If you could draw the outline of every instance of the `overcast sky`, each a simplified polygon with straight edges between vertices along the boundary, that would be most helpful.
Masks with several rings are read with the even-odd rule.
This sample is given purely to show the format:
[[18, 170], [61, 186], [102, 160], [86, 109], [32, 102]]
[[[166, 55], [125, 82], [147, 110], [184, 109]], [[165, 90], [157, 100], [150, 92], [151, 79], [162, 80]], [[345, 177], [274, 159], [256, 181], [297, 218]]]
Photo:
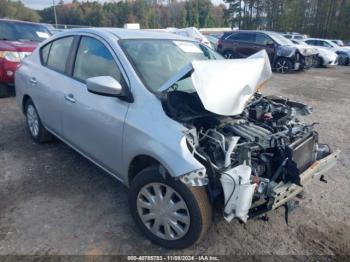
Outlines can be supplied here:
[[[28, 7], [35, 9], [41, 9], [52, 5], [52, 0], [22, 0], [23, 3]], [[223, 3], [223, 0], [211, 0], [214, 4], [218, 4]], [[96, 0], [99, 2], [110, 1], [114, 1], [112, 0]], [[64, 0], [65, 3], [68, 3], [72, 1], [73, 0]], [[55, 0], [55, 3], [58, 3], [59, 1], [60, 0]], [[93, 0], [91, 0], [92, 3]], [[83, 0], [85, 1], [87, 0]]]

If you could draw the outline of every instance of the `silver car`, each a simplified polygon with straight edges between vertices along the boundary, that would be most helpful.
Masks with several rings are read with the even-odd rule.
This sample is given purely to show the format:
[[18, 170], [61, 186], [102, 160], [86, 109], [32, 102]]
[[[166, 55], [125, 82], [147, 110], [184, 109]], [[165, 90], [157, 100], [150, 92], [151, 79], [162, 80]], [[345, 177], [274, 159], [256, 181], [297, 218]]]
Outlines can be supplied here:
[[185, 248], [200, 240], [206, 233], [212, 220], [212, 206], [221, 205], [226, 220], [230, 221], [235, 218], [244, 222], [261, 214], [287, 204], [298, 194], [303, 191], [305, 185], [335, 164], [338, 152], [331, 153], [329, 146], [318, 143], [318, 136], [312, 125], [303, 124], [295, 119], [299, 115], [307, 115], [312, 111], [309, 106], [278, 97], [265, 97], [259, 91], [271, 74], [270, 64], [266, 53], [262, 52], [247, 59], [226, 60], [206, 46], [182, 36], [147, 31], [99, 28], [101, 29], [76, 29], [56, 34], [39, 46], [31, 56], [24, 60], [15, 77], [17, 101], [25, 115], [30, 135], [37, 143], [48, 142], [54, 135], [129, 187], [129, 204], [132, 215], [140, 230], [153, 242], [168, 248]]

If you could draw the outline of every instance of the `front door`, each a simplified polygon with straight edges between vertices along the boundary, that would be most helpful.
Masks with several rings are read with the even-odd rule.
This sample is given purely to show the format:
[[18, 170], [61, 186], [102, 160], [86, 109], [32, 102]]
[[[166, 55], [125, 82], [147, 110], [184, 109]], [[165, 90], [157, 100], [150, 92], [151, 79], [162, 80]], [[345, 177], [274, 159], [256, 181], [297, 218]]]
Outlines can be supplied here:
[[124, 120], [128, 109], [129, 103], [121, 100], [115, 97], [108, 97], [95, 94], [88, 92], [86, 85], [86, 80], [91, 77], [102, 76], [111, 76], [121, 83], [124, 89], [126, 88], [120, 71], [110, 49], [101, 40], [88, 36], [82, 36], [79, 44], [73, 69], [73, 78], [69, 87], [66, 91], [64, 98], [65, 105], [62, 116], [64, 138], [71, 144], [81, 152], [109, 171], [118, 174], [122, 163], [122, 140], [123, 136]]
[[261, 50], [265, 49], [269, 57], [271, 64], [274, 60], [275, 52], [275, 44], [273, 40], [268, 36], [262, 33], [256, 33], [255, 40], [255, 42], [258, 48], [257, 49]]

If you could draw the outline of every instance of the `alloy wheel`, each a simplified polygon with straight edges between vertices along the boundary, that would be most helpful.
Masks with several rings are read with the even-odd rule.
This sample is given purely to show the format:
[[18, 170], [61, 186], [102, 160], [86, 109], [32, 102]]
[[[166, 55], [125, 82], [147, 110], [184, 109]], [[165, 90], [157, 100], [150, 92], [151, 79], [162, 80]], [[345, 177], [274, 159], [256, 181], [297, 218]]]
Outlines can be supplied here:
[[37, 137], [39, 134], [39, 119], [36, 110], [33, 105], [29, 104], [27, 108], [27, 114], [26, 112], [28, 126], [31, 133], [34, 137]]
[[281, 60], [277, 62], [276, 67], [276, 71], [281, 73], [285, 73], [289, 71], [289, 67], [288, 62], [284, 60]]

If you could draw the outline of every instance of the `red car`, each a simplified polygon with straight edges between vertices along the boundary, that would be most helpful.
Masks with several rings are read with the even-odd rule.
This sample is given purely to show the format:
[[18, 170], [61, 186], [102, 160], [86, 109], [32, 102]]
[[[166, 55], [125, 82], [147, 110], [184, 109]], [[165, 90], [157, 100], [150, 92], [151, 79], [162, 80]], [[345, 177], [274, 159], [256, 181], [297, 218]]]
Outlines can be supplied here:
[[23, 58], [31, 54], [38, 44], [40, 42], [44, 40], [50, 36], [50, 32], [46, 28], [46, 27], [40, 24], [16, 20], [0, 19], [0, 97], [4, 97], [14, 92], [14, 74], [20, 63]]

